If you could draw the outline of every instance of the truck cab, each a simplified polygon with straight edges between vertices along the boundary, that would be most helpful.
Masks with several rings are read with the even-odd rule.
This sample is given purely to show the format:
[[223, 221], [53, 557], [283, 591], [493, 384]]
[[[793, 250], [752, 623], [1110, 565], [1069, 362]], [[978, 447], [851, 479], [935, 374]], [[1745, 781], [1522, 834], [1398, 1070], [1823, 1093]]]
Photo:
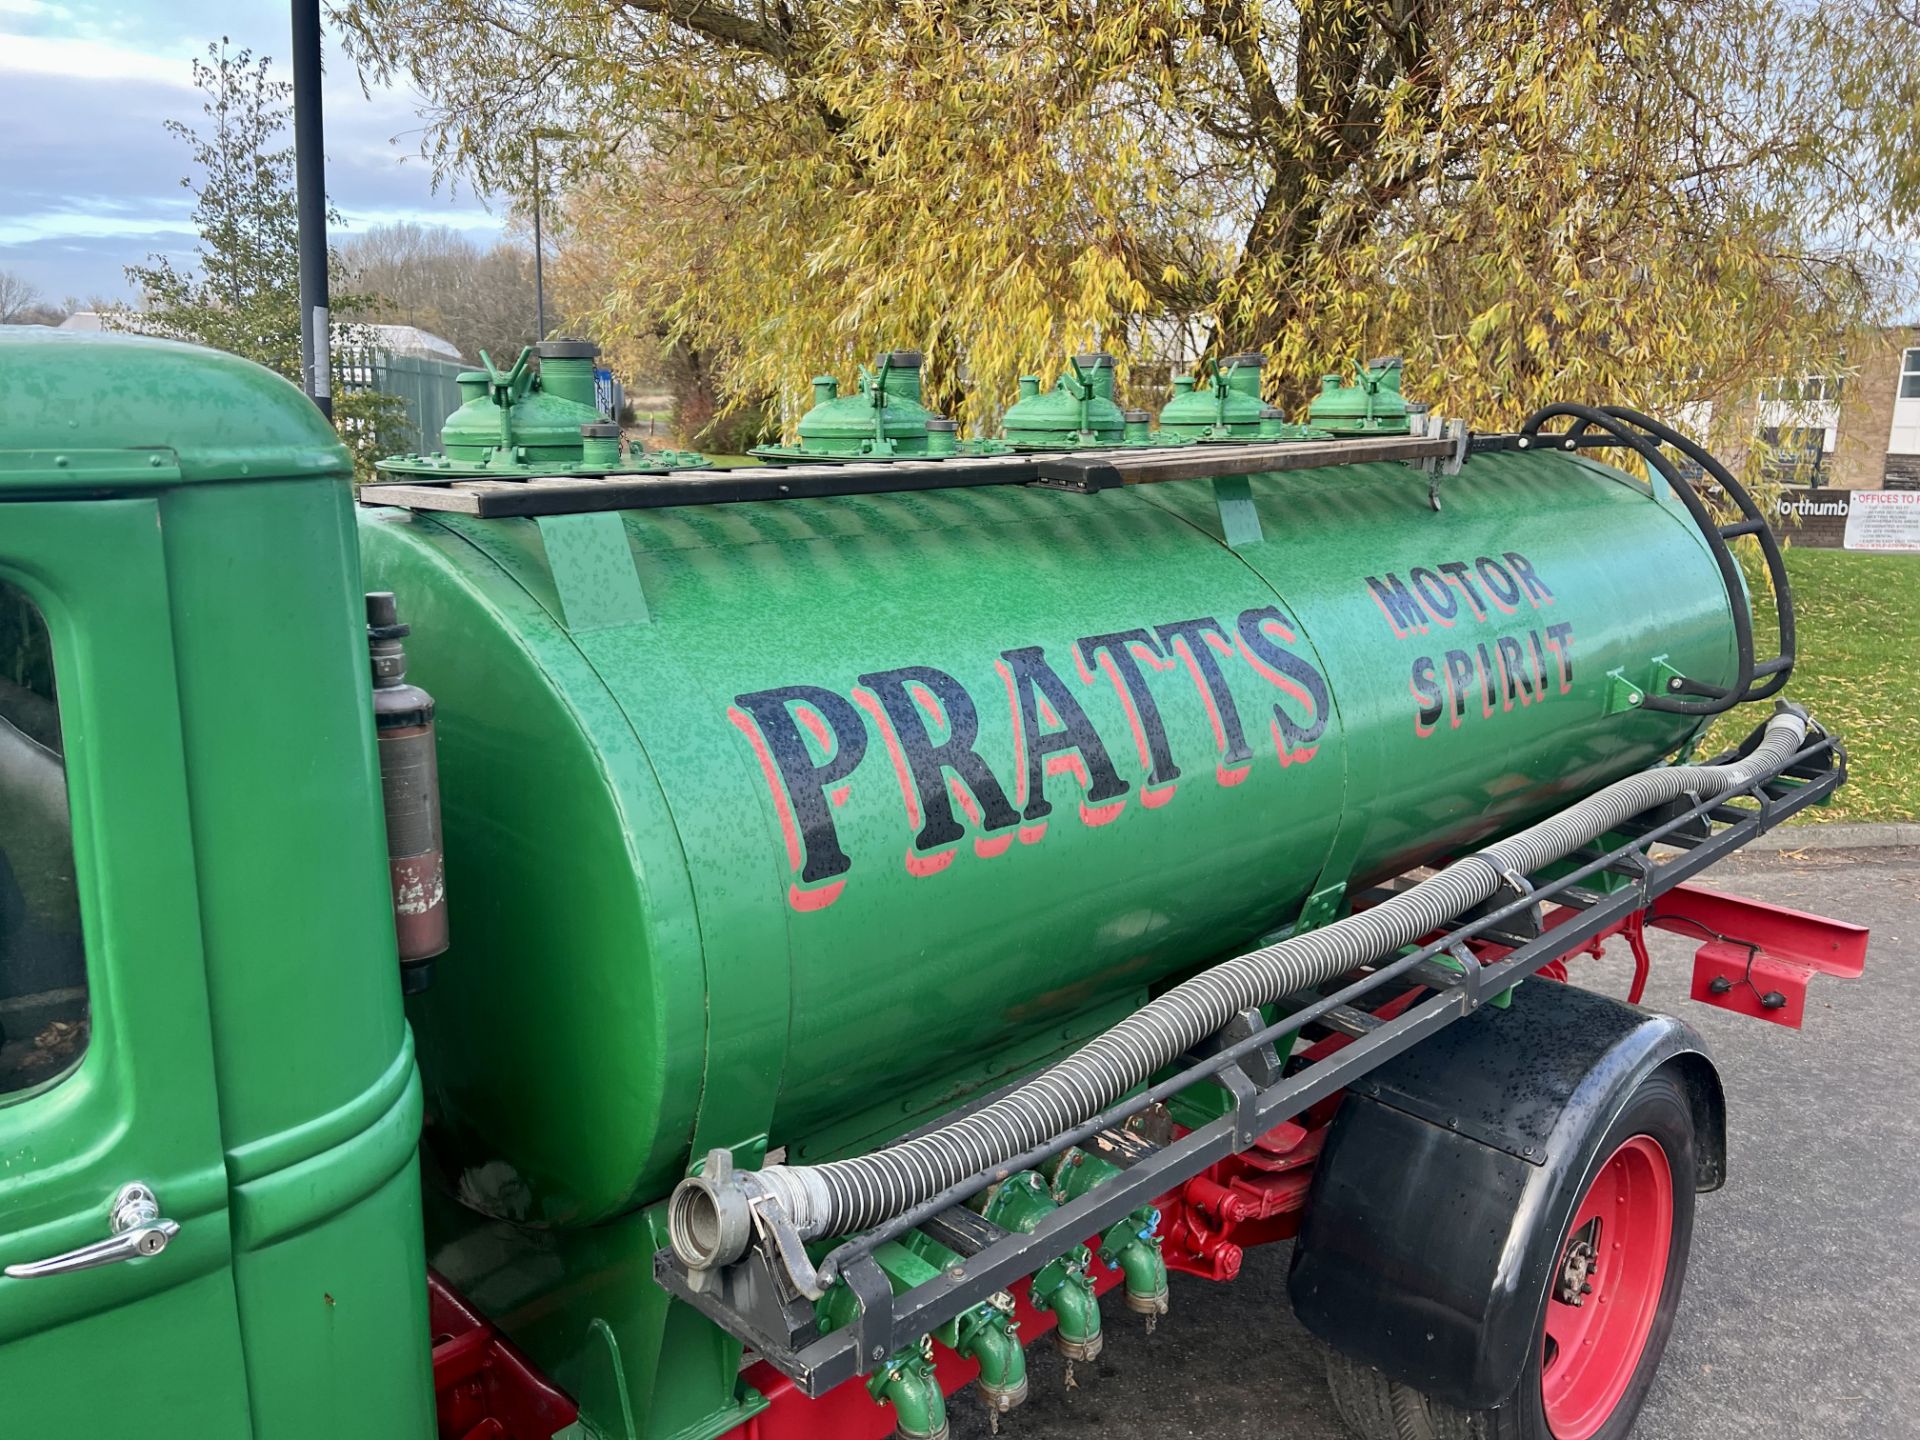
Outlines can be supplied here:
[[0, 1268], [0, 1389], [11, 1434], [105, 1434], [144, 1414], [154, 1433], [201, 1437], [337, 1435], [434, 1433], [417, 1157], [422, 1102], [397, 976], [348, 455], [297, 389], [249, 363], [164, 341], [0, 329]]

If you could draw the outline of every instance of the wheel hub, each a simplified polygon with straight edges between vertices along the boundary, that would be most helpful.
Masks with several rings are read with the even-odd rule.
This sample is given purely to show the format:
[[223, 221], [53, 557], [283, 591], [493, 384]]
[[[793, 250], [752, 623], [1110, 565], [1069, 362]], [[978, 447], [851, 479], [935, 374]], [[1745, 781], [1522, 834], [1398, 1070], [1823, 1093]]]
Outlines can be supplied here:
[[1583, 1306], [1585, 1297], [1594, 1291], [1593, 1278], [1597, 1269], [1601, 1219], [1597, 1215], [1572, 1236], [1566, 1250], [1555, 1286], [1554, 1300], [1577, 1308]]

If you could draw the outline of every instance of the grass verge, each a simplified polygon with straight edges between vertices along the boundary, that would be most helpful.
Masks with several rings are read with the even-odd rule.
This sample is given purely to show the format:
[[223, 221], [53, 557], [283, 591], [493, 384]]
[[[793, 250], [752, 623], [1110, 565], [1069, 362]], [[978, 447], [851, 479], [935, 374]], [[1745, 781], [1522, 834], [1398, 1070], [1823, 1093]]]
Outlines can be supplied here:
[[[1798, 548], [1787, 551], [1787, 566], [1795, 604], [1798, 660], [1786, 693], [1844, 740], [1849, 755], [1849, 779], [1828, 805], [1801, 812], [1807, 822], [1920, 820], [1920, 556]], [[1720, 722], [1701, 751], [1707, 755], [1737, 739], [1755, 720], [1742, 713]], [[1756, 645], [1771, 652], [1771, 606], [1756, 618]]]

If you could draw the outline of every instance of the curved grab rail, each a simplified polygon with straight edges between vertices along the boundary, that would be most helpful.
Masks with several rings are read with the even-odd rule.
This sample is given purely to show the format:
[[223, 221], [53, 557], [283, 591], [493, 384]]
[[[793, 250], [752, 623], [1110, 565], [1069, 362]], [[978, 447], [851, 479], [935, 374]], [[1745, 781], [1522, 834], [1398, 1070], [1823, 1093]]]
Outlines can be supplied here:
[[[1643, 709], [1703, 716], [1722, 714], [1739, 704], [1769, 698], [1783, 689], [1795, 660], [1795, 626], [1791, 593], [1779, 544], [1749, 493], [1714, 456], [1679, 432], [1627, 406], [1595, 407], [1563, 402], [1541, 407], [1521, 426], [1522, 445], [1534, 438], [1552, 439], [1572, 448], [1597, 442], [1586, 437], [1591, 428], [1634, 450], [1676, 492], [1707, 544], [1720, 573], [1734, 620], [1738, 670], [1734, 684], [1724, 688], [1687, 677], [1673, 676], [1666, 693], [1646, 696]], [[1748, 534], [1758, 535], [1777, 602], [1779, 649], [1774, 656], [1756, 662], [1751, 606], [1729, 541]], [[1666, 445], [1700, 465], [1733, 500], [1743, 518], [1729, 525], [1719, 526], [1694, 488], [1683, 479], [1677, 466], [1661, 450]], [[1540, 426], [1557, 417], [1573, 422], [1567, 431], [1541, 438]]]

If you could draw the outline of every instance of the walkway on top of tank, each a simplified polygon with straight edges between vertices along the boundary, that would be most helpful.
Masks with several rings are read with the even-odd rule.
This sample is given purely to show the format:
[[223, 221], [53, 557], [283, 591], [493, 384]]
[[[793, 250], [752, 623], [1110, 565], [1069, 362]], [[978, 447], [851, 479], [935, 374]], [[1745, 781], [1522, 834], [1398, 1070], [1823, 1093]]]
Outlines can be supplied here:
[[661, 476], [468, 481], [367, 485], [359, 493], [360, 503], [495, 518], [978, 487], [1037, 484], [1086, 493], [1128, 485], [1206, 478], [1221, 478], [1384, 461], [1458, 463], [1469, 445], [1463, 428], [1454, 434], [1387, 436], [1327, 441], [1284, 441], [1267, 444], [982, 457], [942, 460], [754, 467]]

